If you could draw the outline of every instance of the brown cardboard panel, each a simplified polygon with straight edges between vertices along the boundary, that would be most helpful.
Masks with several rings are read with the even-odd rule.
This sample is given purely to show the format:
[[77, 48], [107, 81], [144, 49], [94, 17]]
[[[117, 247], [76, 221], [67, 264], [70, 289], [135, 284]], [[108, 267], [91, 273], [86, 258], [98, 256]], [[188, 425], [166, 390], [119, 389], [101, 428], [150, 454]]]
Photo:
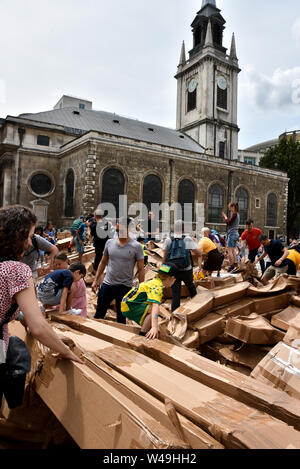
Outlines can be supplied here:
[[252, 372], [251, 376], [256, 379], [267, 383], [274, 388], [282, 390], [292, 397], [300, 400], [300, 349], [296, 349], [280, 341], [257, 366]]
[[250, 284], [247, 282], [243, 282], [237, 284], [233, 286], [218, 290], [213, 292], [214, 296], [214, 298], [213, 307], [216, 308], [220, 307], [238, 300], [245, 296], [248, 288]]
[[263, 296], [285, 291], [288, 287], [288, 285], [287, 276], [281, 276], [276, 279], [277, 280], [270, 281], [268, 285], [260, 287], [255, 287], [251, 285], [248, 289], [247, 291], [247, 295], [250, 296]]
[[209, 313], [207, 316], [193, 323], [191, 327], [197, 330], [199, 334], [199, 340], [201, 345], [214, 339], [219, 335], [223, 333], [225, 326], [225, 322], [223, 317], [218, 314], [214, 313]]
[[197, 285], [201, 287], [203, 287], [210, 290], [216, 288], [223, 288], [235, 285], [236, 281], [234, 277], [232, 276], [228, 276], [226, 277], [213, 277], [209, 279], [205, 279], [197, 281]]
[[187, 349], [163, 342], [159, 340], [150, 340], [116, 329], [104, 324], [100, 325], [94, 321], [73, 316], [55, 316], [54, 320], [80, 330], [92, 336], [97, 337], [111, 343], [136, 350], [194, 379], [211, 388], [236, 399], [259, 410], [263, 410], [300, 430], [300, 403], [278, 390], [270, 390], [270, 387], [251, 379], [241, 378], [240, 374], [201, 356]]
[[250, 316], [246, 317], [243, 316], [229, 319], [226, 324], [225, 333], [247, 344], [262, 345], [272, 345], [277, 343], [283, 339], [284, 333], [276, 329], [264, 318], [253, 312]]
[[277, 295], [271, 296], [272, 297], [260, 298], [254, 298], [254, 304], [255, 312], [258, 314], [263, 314], [271, 312], [276, 310], [277, 311], [281, 309], [287, 308], [289, 306], [291, 297], [291, 293], [288, 292]]
[[209, 313], [212, 309], [214, 298], [212, 292], [206, 291], [208, 292], [203, 292], [196, 295], [195, 297], [185, 304], [180, 306], [177, 310], [176, 313], [187, 316], [187, 323], [191, 323], [203, 317]]
[[254, 312], [254, 302], [252, 299], [248, 298], [244, 298], [240, 300], [233, 303], [220, 308], [218, 308], [214, 311], [218, 314], [221, 315], [226, 319], [231, 318], [229, 317], [243, 316], [247, 316]]
[[[158, 399], [164, 402], [166, 398], [172, 402], [177, 412], [183, 415], [207, 431], [222, 444], [227, 448], [256, 448], [283, 449], [289, 447], [300, 448], [300, 432], [262, 412], [253, 413], [253, 409], [221, 394], [184, 375], [134, 351], [111, 345], [104, 341], [88, 336], [66, 331], [64, 335], [75, 342], [77, 347], [96, 356]], [[78, 390], [81, 383], [75, 383], [76, 394], [70, 396], [70, 390], [65, 386], [66, 394], [62, 401], [66, 402], [67, 396], [69, 401], [83, 396]], [[120, 412], [116, 412], [115, 418], [111, 417], [111, 406], [108, 406], [110, 426], [115, 425], [120, 421]], [[87, 399], [93, 409], [93, 420], [96, 416], [94, 402], [99, 402], [91, 392]], [[134, 428], [128, 428], [124, 436], [133, 438]], [[101, 426], [106, 420], [104, 405], [101, 413], [102, 417]], [[57, 394], [52, 389], [51, 395], [57, 402]], [[128, 440], [120, 446], [130, 448]], [[43, 383], [43, 371], [38, 379]], [[76, 412], [80, 414], [80, 402]], [[68, 370], [64, 369], [64, 380]], [[46, 385], [51, 385], [46, 378]], [[141, 411], [138, 416], [142, 420]], [[91, 426], [95, 428], [95, 420]], [[130, 419], [126, 424], [133, 423]], [[121, 402], [124, 406], [124, 396]], [[87, 415], [86, 408], [83, 415]], [[149, 427], [149, 421], [147, 417], [147, 424]], [[111, 395], [113, 390], [109, 390]]]
[[291, 299], [291, 303], [299, 307], [300, 307], [300, 296], [292, 296]]
[[[52, 359], [48, 357], [48, 362], [36, 380], [36, 388], [38, 393], [77, 443], [81, 449], [168, 449], [185, 447], [182, 441], [145, 411], [130, 400], [114, 386], [108, 383], [96, 373], [84, 365], [63, 361], [55, 365]], [[47, 375], [51, 369], [51, 378]]]
[[219, 350], [219, 354], [226, 360], [230, 362], [238, 364], [250, 369], [253, 370], [263, 358], [267, 355], [268, 351], [265, 350], [265, 348], [261, 348], [258, 346], [245, 345], [241, 348], [238, 349], [234, 346], [229, 345]]
[[278, 314], [273, 316], [271, 322], [272, 325], [286, 331], [288, 330], [290, 325], [294, 320], [298, 320], [300, 324], [300, 308], [292, 305], [287, 308]]
[[298, 314], [298, 317], [291, 321], [289, 328], [283, 340], [284, 342], [285, 343], [297, 349], [300, 349], [300, 318]]

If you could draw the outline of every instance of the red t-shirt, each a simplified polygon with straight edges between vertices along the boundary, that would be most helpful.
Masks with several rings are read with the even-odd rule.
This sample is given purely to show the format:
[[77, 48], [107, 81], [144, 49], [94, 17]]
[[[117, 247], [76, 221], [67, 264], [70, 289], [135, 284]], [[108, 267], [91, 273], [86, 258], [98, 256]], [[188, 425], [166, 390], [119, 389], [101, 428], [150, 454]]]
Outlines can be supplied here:
[[261, 230], [257, 228], [252, 228], [254, 229], [250, 232], [247, 230], [244, 231], [241, 237], [242, 241], [246, 240], [248, 247], [249, 251], [255, 250], [261, 246], [261, 244], [259, 240], [259, 236], [262, 235], [262, 231]]

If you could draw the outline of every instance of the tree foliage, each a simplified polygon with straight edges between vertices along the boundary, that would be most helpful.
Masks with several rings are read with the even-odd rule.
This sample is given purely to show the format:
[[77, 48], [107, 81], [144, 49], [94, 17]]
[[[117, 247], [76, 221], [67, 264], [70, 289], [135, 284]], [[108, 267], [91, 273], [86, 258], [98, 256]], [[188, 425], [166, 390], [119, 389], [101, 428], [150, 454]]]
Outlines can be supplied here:
[[289, 185], [288, 208], [288, 216], [287, 225], [288, 235], [293, 235], [295, 227], [294, 224], [297, 217], [300, 213], [300, 142], [296, 142], [291, 138], [285, 138], [280, 141], [279, 145], [268, 150], [260, 162], [260, 166], [266, 168], [284, 171], [286, 172], [290, 180]]

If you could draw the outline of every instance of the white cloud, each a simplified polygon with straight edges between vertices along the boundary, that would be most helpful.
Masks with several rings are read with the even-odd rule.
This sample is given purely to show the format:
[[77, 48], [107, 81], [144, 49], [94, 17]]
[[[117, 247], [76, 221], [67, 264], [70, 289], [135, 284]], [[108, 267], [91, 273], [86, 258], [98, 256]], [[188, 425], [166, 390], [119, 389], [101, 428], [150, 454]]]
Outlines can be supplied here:
[[247, 99], [249, 103], [258, 110], [271, 111], [289, 112], [296, 115], [300, 115], [300, 67], [296, 67], [284, 70], [280, 68], [276, 69], [271, 77], [255, 71], [252, 66], [247, 66], [241, 78], [241, 100]]
[[293, 24], [292, 29], [293, 36], [296, 41], [297, 46], [300, 47], [300, 17], [296, 19]]
[[1, 79], [0, 80], [0, 104], [5, 104], [6, 102], [6, 88], [5, 81]]

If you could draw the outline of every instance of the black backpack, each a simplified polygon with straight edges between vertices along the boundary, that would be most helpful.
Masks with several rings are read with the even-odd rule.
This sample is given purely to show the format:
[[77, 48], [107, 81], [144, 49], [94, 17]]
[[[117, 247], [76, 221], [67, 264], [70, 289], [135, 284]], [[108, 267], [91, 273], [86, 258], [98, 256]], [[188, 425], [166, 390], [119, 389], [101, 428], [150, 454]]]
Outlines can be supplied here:
[[186, 248], [185, 244], [184, 237], [178, 238], [171, 237], [171, 244], [168, 250], [167, 261], [171, 262], [176, 265], [176, 267], [180, 270], [187, 268], [191, 265], [191, 258], [190, 251]]

